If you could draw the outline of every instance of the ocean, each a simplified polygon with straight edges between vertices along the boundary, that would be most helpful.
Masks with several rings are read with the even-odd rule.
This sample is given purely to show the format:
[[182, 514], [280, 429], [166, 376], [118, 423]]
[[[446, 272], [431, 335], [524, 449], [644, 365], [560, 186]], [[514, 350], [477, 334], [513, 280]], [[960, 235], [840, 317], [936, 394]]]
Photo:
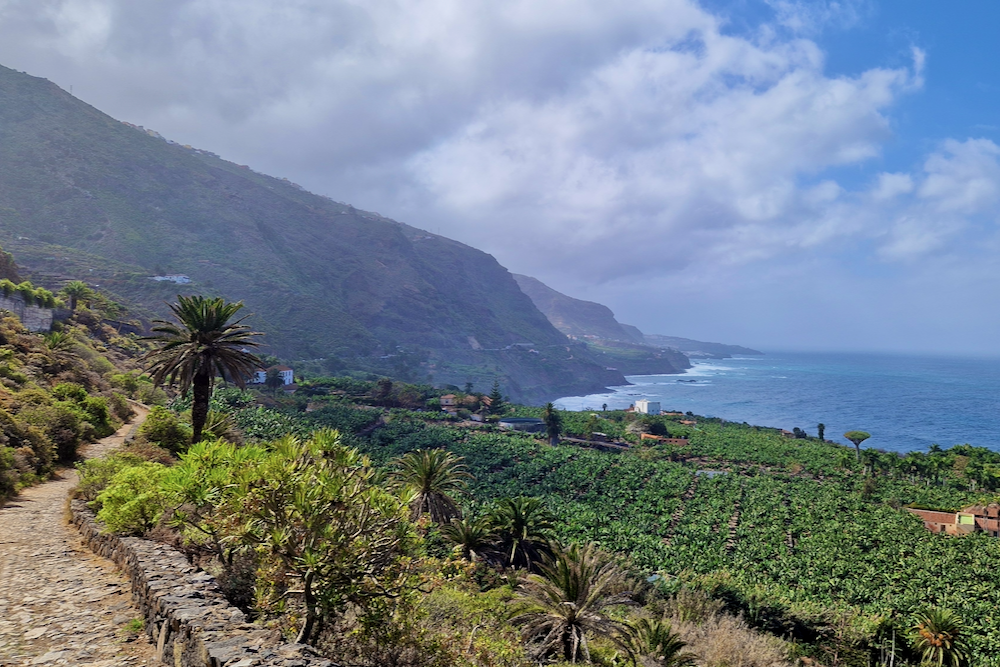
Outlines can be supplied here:
[[789, 430], [798, 427], [815, 437], [818, 423], [824, 423], [826, 439], [849, 444], [841, 435], [848, 430], [865, 430], [873, 436], [861, 446], [900, 452], [925, 451], [934, 443], [944, 447], [964, 443], [1000, 451], [1000, 359], [979, 359], [878, 354], [820, 353], [769, 353], [765, 355], [718, 360], [692, 361], [694, 367], [681, 375], [628, 376], [631, 385], [611, 388], [605, 393], [558, 399], [556, 407], [569, 410], [600, 409], [605, 402], [610, 409], [624, 409], [641, 397], [660, 401], [662, 408]]

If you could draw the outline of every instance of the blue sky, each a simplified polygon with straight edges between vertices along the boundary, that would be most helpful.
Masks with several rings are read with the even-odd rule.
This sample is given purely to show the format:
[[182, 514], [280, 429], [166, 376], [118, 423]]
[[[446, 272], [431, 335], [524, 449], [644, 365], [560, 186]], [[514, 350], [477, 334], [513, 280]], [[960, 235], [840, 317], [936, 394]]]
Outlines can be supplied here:
[[600, 301], [645, 331], [777, 349], [872, 350], [994, 355], [1000, 326], [1000, 215], [1000, 39], [1000, 3], [987, 1], [634, 0], [624, 4], [595, 0], [291, 0], [283, 4], [257, 0], [0, 0], [0, 64], [49, 78], [109, 114], [358, 206], [462, 241], [491, 253], [512, 271], [534, 276], [572, 296]]

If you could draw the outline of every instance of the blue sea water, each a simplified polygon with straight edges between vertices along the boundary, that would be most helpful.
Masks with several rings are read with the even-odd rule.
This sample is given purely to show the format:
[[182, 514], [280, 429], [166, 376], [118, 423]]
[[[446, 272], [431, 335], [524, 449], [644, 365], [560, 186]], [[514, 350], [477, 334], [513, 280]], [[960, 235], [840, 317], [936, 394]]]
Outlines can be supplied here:
[[682, 375], [628, 376], [631, 386], [611, 387], [607, 393], [556, 400], [557, 408], [572, 410], [599, 409], [605, 403], [612, 409], [623, 409], [641, 398], [660, 400], [663, 410], [677, 410], [739, 422], [788, 429], [799, 427], [815, 437], [818, 422], [826, 424], [826, 438], [848, 444], [840, 435], [849, 430], [866, 430], [873, 435], [863, 446], [901, 452], [924, 451], [933, 443], [946, 447], [963, 442], [1000, 451], [1000, 359], [980, 359], [872, 354], [824, 353], [769, 353], [764, 356], [693, 362], [694, 367]]

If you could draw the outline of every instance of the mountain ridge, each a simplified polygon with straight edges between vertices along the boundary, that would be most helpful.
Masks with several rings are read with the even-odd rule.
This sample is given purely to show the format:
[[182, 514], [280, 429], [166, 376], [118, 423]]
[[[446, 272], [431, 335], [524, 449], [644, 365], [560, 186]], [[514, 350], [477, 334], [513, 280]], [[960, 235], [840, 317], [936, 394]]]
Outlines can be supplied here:
[[[267, 176], [204, 151], [172, 142], [151, 131], [113, 119], [46, 80], [0, 67], [0, 243], [16, 253], [26, 273], [40, 284], [77, 277], [99, 285], [148, 318], [166, 315], [165, 303], [179, 293], [197, 292], [245, 301], [274, 353], [290, 359], [319, 359], [332, 367], [393, 368], [405, 379], [474, 385], [484, 391], [498, 377], [516, 400], [533, 402], [625, 382], [621, 373], [608, 370], [560, 333], [521, 291], [509, 273], [492, 256], [457, 242], [307, 191], [289, 181]], [[182, 285], [150, 278], [181, 273], [192, 282]]]
[[[514, 274], [514, 280], [555, 327], [568, 336], [603, 341], [600, 345], [591, 340], [591, 347], [600, 347], [599, 353], [614, 356], [624, 350], [629, 350], [629, 359], [622, 362], [627, 368], [624, 374], [648, 374], [681, 372], [691, 366], [687, 356], [715, 358], [727, 358], [734, 354], [747, 355], [760, 355], [764, 353], [741, 346], [704, 342], [685, 338], [655, 334], [645, 334], [635, 326], [620, 323], [608, 307], [598, 303], [574, 298], [559, 292], [530, 276]], [[672, 360], [674, 370], [642, 371], [635, 369], [640, 367], [652, 368], [651, 361], [656, 353], [641, 354], [644, 347], [665, 352], [671, 352], [675, 355]], [[639, 357], [644, 358], [645, 362], [635, 365]]]

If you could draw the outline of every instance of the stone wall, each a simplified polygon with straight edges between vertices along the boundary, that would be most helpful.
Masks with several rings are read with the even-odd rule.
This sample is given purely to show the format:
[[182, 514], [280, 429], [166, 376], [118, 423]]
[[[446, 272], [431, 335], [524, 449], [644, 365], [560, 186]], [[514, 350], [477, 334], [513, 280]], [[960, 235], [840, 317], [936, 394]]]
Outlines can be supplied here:
[[213, 577], [194, 568], [181, 553], [163, 544], [132, 537], [122, 537], [102, 530], [93, 513], [82, 500], [72, 500], [72, 520], [79, 529], [85, 543], [95, 552], [114, 561], [130, 579], [133, 599], [144, 616], [146, 632], [156, 644], [156, 659], [175, 667], [333, 667], [333, 663], [317, 656], [308, 646], [283, 642], [277, 633], [247, 622], [243, 613], [228, 603], [218, 588]]
[[26, 305], [21, 297], [14, 295], [7, 297], [0, 293], [0, 309], [9, 311], [16, 315], [27, 330], [35, 332], [50, 331], [53, 323], [54, 309], [44, 308], [32, 305]]

